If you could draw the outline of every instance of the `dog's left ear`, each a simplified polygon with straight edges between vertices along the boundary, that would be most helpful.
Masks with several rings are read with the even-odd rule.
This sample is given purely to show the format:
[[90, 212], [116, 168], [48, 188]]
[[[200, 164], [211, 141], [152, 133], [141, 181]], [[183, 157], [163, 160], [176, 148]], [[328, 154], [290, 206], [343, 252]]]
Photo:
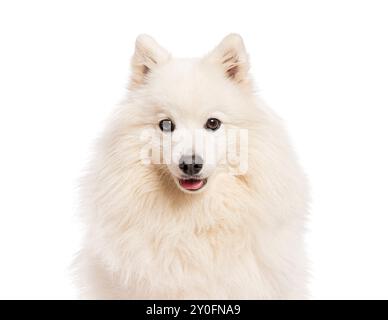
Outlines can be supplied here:
[[216, 48], [205, 57], [206, 60], [216, 63], [221, 66], [226, 76], [237, 83], [245, 84], [249, 82], [248, 75], [249, 65], [248, 56], [244, 44], [243, 40], [241, 36], [237, 34], [230, 34], [224, 38]]
[[132, 60], [132, 73], [131, 86], [135, 87], [144, 83], [146, 79], [150, 72], [158, 66], [162, 64], [170, 59], [170, 54], [163, 48], [151, 37], [145, 34], [142, 34], [137, 37], [135, 47], [135, 51]]

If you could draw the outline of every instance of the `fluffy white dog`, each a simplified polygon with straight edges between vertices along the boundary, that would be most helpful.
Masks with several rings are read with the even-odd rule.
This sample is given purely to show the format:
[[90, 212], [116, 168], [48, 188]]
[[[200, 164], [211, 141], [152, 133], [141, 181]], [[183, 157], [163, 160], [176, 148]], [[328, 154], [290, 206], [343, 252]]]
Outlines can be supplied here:
[[94, 160], [82, 184], [83, 188], [83, 219], [87, 229], [84, 245], [75, 263], [78, 282], [83, 298], [135, 299], [290, 299], [306, 297], [306, 263], [303, 241], [303, 235], [308, 196], [305, 179], [290, 146], [281, 122], [254, 94], [248, 73], [249, 67], [248, 58], [241, 36], [232, 33], [206, 56], [199, 59], [175, 59], [149, 36], [142, 35], [138, 37], [132, 63], [132, 76], [129, 94], [112, 118], [97, 146]]

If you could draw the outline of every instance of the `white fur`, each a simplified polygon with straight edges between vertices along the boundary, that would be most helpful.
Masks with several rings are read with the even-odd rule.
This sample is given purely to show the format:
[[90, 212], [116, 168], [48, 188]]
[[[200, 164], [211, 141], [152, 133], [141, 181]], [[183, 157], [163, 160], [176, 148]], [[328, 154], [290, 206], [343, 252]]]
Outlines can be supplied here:
[[[84, 245], [75, 263], [77, 278], [83, 298], [164, 299], [252, 299], [306, 298], [306, 263], [303, 241], [303, 232], [308, 197], [305, 179], [298, 165], [280, 120], [253, 94], [248, 74], [248, 58], [240, 36], [232, 34], [225, 38], [217, 48], [201, 59], [174, 59], [151, 38], [144, 35], [138, 37], [134, 58], [131, 87], [127, 99], [118, 108], [98, 144], [94, 160], [83, 182], [83, 219], [87, 228]], [[224, 127], [249, 129], [249, 170], [241, 175], [232, 175], [219, 168], [212, 168], [208, 184], [201, 193], [188, 194], [178, 188], [171, 170], [165, 165], [143, 165], [138, 157], [144, 142], [138, 137], [144, 129], [157, 127], [161, 114], [168, 114], [178, 125], [201, 128], [210, 114], [222, 112]]]

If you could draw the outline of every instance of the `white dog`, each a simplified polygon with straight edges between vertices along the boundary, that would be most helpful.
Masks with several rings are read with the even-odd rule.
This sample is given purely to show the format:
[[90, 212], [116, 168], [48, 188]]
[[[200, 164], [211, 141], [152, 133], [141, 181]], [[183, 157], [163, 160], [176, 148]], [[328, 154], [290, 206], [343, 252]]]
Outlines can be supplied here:
[[303, 241], [303, 235], [308, 195], [304, 176], [297, 163], [280, 120], [254, 96], [248, 73], [249, 64], [243, 41], [239, 35], [230, 34], [214, 50], [201, 59], [175, 59], [149, 36], [142, 35], [138, 37], [132, 63], [132, 75], [129, 95], [119, 107], [98, 143], [95, 158], [83, 183], [83, 219], [87, 228], [84, 245], [75, 263], [78, 282], [83, 298], [133, 299], [290, 299], [306, 297], [306, 263]]

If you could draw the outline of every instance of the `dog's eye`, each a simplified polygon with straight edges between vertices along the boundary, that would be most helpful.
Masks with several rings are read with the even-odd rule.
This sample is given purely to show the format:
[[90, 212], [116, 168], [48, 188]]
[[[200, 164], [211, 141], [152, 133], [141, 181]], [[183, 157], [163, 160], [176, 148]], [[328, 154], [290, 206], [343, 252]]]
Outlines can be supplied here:
[[221, 121], [219, 119], [213, 118], [209, 118], [206, 123], [205, 126], [206, 129], [209, 129], [214, 131], [220, 128], [221, 124]]
[[175, 124], [171, 121], [173, 120], [168, 119], [164, 119], [159, 122], [159, 128], [164, 132], [170, 132], [174, 131], [175, 127]]

